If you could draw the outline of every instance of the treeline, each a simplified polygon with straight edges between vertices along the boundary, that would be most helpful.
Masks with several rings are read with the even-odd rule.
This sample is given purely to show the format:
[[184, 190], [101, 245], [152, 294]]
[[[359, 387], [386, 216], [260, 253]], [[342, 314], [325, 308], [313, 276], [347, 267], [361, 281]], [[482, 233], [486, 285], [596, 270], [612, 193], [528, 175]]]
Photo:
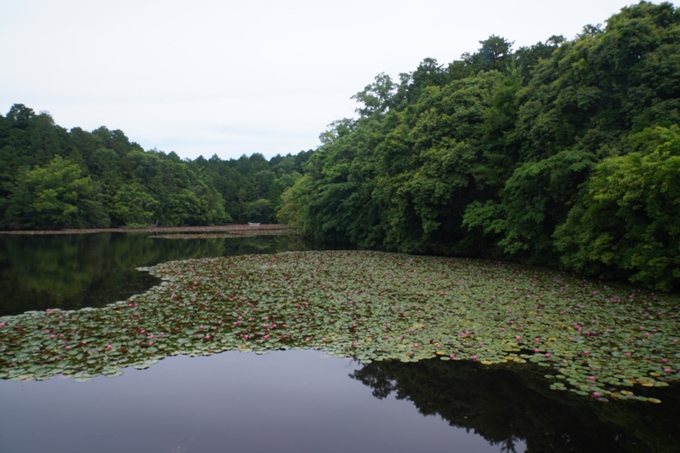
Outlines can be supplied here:
[[396, 82], [383, 73], [357, 95], [359, 118], [336, 121], [322, 136], [322, 145], [311, 155], [303, 176], [285, 194], [281, 217], [303, 233], [327, 241], [411, 252], [496, 257], [564, 268], [607, 278], [626, 278], [653, 288], [669, 290], [680, 287], [680, 15], [674, 5], [640, 2], [611, 17], [605, 26], [587, 26], [573, 41], [554, 35], [548, 41], [513, 51], [511, 43], [495, 35], [481, 43], [481, 49], [445, 66], [430, 58]]
[[277, 156], [268, 161], [260, 154], [225, 161], [215, 156], [208, 160], [201, 157], [193, 161], [181, 160], [174, 152], [146, 151], [126, 137], [123, 132], [102, 127], [90, 133], [76, 127], [68, 131], [56, 124], [48, 113], [37, 113], [23, 105], [16, 103], [0, 121], [0, 229], [51, 229], [76, 228], [214, 225], [229, 222], [276, 222], [276, 212], [282, 204], [280, 195], [301, 176], [303, 164], [311, 152], [302, 152], [295, 156]]
[[673, 4], [640, 2], [611, 17], [605, 27], [588, 25], [573, 41], [557, 35], [539, 44], [512, 50], [512, 43], [496, 35], [480, 42], [481, 48], [445, 66], [426, 58], [417, 69], [394, 80], [382, 73], [356, 96], [359, 118], [338, 120], [322, 135], [319, 149], [267, 160], [260, 154], [224, 161], [216, 157], [182, 161], [176, 154], [144, 150], [119, 131], [102, 127], [92, 132], [58, 127], [50, 116], [17, 103], [0, 122], [0, 229], [26, 229], [208, 225], [229, 222], [287, 222], [304, 234], [324, 241], [411, 252], [501, 258], [568, 269], [606, 278], [626, 278], [652, 288], [671, 290], [680, 288], [680, 16]]

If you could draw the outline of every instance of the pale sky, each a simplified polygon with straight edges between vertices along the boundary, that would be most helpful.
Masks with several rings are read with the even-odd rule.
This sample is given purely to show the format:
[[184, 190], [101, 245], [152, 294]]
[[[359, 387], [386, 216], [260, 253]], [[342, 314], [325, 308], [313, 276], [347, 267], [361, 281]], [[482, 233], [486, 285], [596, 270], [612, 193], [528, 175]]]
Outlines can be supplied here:
[[587, 24], [603, 23], [622, 7], [636, 2], [625, 0], [484, 0], [470, 1], [448, 0], [279, 1], [141, 0], [2, 0], [0, 6], [0, 111], [4, 116], [12, 105], [20, 102], [37, 111], [49, 111], [57, 124], [68, 129], [77, 126], [89, 131], [101, 126], [119, 130], [146, 149], [155, 148], [191, 159], [216, 154], [225, 160], [258, 152], [268, 157], [317, 148], [319, 134], [334, 120], [355, 116], [356, 103], [349, 98], [370, 83], [382, 71], [397, 79], [400, 72], [412, 72], [424, 58], [431, 57], [443, 65], [479, 48], [479, 42], [494, 34], [515, 42], [514, 49], [561, 34], [571, 40]]

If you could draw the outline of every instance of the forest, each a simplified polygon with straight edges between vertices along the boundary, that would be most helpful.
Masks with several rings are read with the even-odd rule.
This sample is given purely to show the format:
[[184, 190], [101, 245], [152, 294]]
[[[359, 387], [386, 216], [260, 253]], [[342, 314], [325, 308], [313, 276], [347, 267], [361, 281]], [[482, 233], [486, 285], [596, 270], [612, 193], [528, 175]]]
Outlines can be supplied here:
[[303, 177], [284, 193], [283, 220], [303, 233], [327, 241], [398, 250], [403, 252], [495, 258], [566, 269], [603, 278], [628, 279], [654, 289], [669, 290], [680, 287], [680, 15], [674, 5], [640, 2], [607, 19], [606, 26], [588, 25], [573, 41], [557, 35], [535, 45], [512, 50], [512, 43], [495, 35], [482, 42], [479, 50], [445, 66], [426, 58], [417, 69], [394, 80], [383, 73], [356, 95], [358, 118], [337, 121], [321, 136], [322, 145], [311, 155]]
[[209, 159], [182, 160], [176, 153], [153, 150], [146, 151], [126, 137], [122, 131], [101, 127], [91, 132], [76, 127], [68, 131], [57, 125], [47, 111], [38, 113], [23, 104], [14, 104], [6, 115], [0, 117], [0, 229], [45, 229], [168, 226], [187, 226], [253, 222], [276, 223], [276, 211], [282, 206], [281, 194], [301, 177], [303, 165], [312, 151], [284, 156], [278, 155], [268, 160], [261, 154], [245, 155], [238, 159], [223, 160], [216, 156]]
[[398, 81], [383, 73], [353, 97], [358, 102], [357, 117], [335, 121], [321, 135], [318, 149], [266, 159], [260, 154], [224, 161], [217, 156], [182, 161], [175, 153], [143, 149], [120, 132], [102, 127], [90, 133], [77, 127], [68, 131], [56, 125], [48, 113], [37, 113], [22, 104], [14, 105], [0, 123], [0, 229], [15, 229], [208, 225], [230, 222], [285, 222], [305, 236], [332, 243], [405, 252], [501, 259], [564, 269], [602, 278], [629, 280], [653, 289], [674, 290], [680, 287], [680, 14], [673, 4], [641, 2], [623, 9], [601, 25], [588, 25], [572, 40], [557, 35], [531, 46], [513, 49], [513, 42], [494, 35], [481, 42], [478, 50], [446, 65], [428, 57], [412, 72], [399, 74]]

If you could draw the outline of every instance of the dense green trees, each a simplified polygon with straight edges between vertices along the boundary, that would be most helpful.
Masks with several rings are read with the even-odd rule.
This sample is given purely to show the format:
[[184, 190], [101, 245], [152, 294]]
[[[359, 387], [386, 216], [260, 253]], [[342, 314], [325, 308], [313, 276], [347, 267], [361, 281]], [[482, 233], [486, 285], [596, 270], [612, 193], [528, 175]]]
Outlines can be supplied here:
[[588, 26], [572, 41], [556, 35], [541, 43], [513, 51], [511, 43], [495, 35], [480, 43], [480, 49], [444, 67], [431, 58], [396, 83], [383, 73], [354, 98], [359, 102], [358, 119], [336, 121], [322, 136], [322, 146], [310, 157], [305, 174], [283, 196], [285, 203], [279, 215], [305, 234], [327, 240], [408, 251], [502, 257], [567, 268], [606, 277], [629, 278], [655, 288], [670, 289], [680, 287], [680, 249], [677, 135], [680, 122], [680, 15], [673, 5], [641, 2], [611, 17], [605, 26]]
[[84, 228], [86, 225], [109, 226], [101, 204], [96, 198], [91, 178], [82, 176], [80, 167], [74, 163], [57, 155], [46, 165], [42, 167], [36, 165], [34, 169], [25, 171], [17, 177], [17, 181], [7, 214], [7, 218], [10, 223], [25, 225], [31, 228], [63, 228], [71, 226]]
[[230, 221], [243, 222], [276, 222], [276, 212], [282, 204], [281, 194], [300, 177], [309, 152], [303, 152], [296, 156], [277, 156], [268, 161], [260, 154], [224, 162], [215, 156], [209, 160], [200, 158], [192, 162], [182, 160], [174, 153], [167, 154], [156, 150], [145, 151], [118, 130], [111, 131], [103, 126], [90, 133], [78, 128], [68, 131], [56, 125], [48, 113], [36, 113], [25, 105], [15, 104], [5, 117], [0, 117], [0, 229], [56, 229], [67, 228], [170, 226], [219, 224]]
[[189, 163], [189, 168], [205, 172], [224, 201], [224, 206], [233, 221], [237, 223], [255, 222], [270, 223], [277, 223], [276, 213], [282, 206], [281, 194], [293, 185], [295, 181], [301, 177], [303, 172], [303, 166], [311, 154], [311, 151], [303, 151], [294, 156], [289, 154], [285, 156], [278, 155], [267, 161], [264, 156], [258, 153], [252, 155], [226, 161], [222, 160], [215, 156], [207, 160], [201, 157]]
[[582, 272], [588, 272], [611, 276], [631, 275], [631, 280], [640, 282], [663, 289], [671, 289], [680, 279], [680, 126], [658, 127], [631, 136], [635, 152], [602, 160], [595, 168], [593, 174], [584, 186], [584, 194], [569, 214], [567, 221], [558, 227], [555, 233], [558, 249], [563, 253], [562, 262], [566, 267]]
[[260, 154], [224, 161], [215, 156], [182, 162], [176, 154], [143, 150], [120, 131], [65, 129], [56, 126], [48, 114], [37, 114], [23, 105], [14, 105], [0, 123], [0, 228], [33, 228], [80, 226], [202, 225], [226, 222], [287, 222], [302, 233], [325, 241], [414, 252], [496, 257], [564, 268], [609, 278], [627, 278], [657, 289], [680, 288], [680, 256], [678, 151], [680, 115], [680, 14], [673, 4], [640, 2], [609, 18], [605, 27], [588, 25], [573, 41], [556, 35], [539, 44], [514, 50], [512, 42], [495, 35], [481, 42], [479, 50], [445, 66], [426, 58], [413, 72], [400, 74], [398, 82], [383, 73], [356, 95], [358, 118], [335, 121], [320, 137], [321, 145], [314, 151], [266, 159]]

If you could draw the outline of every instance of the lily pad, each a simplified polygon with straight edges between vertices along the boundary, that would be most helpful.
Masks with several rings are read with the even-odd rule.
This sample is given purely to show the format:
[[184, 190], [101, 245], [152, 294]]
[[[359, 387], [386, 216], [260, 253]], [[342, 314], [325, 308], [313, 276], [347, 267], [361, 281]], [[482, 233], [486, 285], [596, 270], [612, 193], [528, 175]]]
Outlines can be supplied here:
[[143, 269], [162, 279], [162, 283], [143, 294], [102, 308], [76, 311], [35, 312], [0, 318], [0, 377], [41, 379], [60, 373], [81, 379], [129, 367], [144, 369], [167, 356], [182, 354], [202, 356], [229, 350], [254, 351], [258, 353], [283, 349], [319, 349], [340, 357], [352, 357], [363, 363], [387, 360], [414, 362], [439, 356], [443, 360], [472, 360], [492, 367], [504, 362], [517, 366], [533, 361], [561, 381], [553, 390], [569, 389], [586, 396], [605, 388], [615, 391], [638, 385], [657, 387], [678, 379], [680, 345], [672, 339], [679, 337], [680, 297], [636, 291], [634, 297], [628, 297], [632, 288], [584, 280], [569, 274], [495, 262], [358, 251], [331, 251], [327, 252], [292, 252], [275, 255], [251, 255], [170, 262]]

